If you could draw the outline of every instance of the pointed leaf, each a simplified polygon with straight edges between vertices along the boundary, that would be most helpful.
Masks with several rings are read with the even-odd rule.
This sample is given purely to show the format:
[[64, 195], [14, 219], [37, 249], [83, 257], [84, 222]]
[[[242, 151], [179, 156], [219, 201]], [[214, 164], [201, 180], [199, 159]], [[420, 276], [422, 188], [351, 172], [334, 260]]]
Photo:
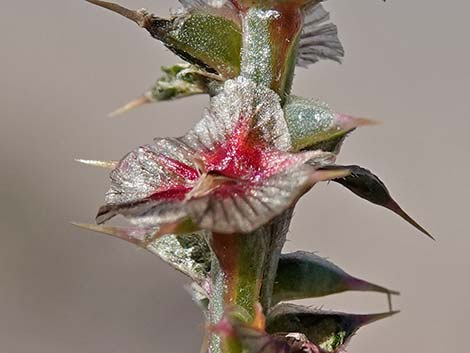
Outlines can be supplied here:
[[192, 65], [186, 63], [182, 63], [171, 66], [161, 68], [164, 75], [157, 80], [152, 89], [136, 99], [112, 112], [110, 116], [120, 115], [143, 105], [163, 101], [167, 101], [185, 97], [210, 92], [209, 84], [211, 80], [216, 78]]
[[331, 312], [322, 311], [303, 306], [291, 304], [279, 304], [270, 311], [267, 317], [267, 332], [272, 334], [279, 332], [298, 332], [304, 334], [312, 343], [321, 348], [324, 353], [336, 353], [344, 349], [352, 336], [363, 326], [381, 319], [389, 317], [398, 312], [393, 312], [365, 315], [360, 315]]
[[211, 72], [216, 72], [227, 78], [232, 78], [238, 75], [240, 68], [241, 36], [239, 25], [228, 18], [215, 15], [205, 11], [193, 11], [189, 13], [180, 13], [170, 19], [164, 19], [148, 13], [144, 10], [133, 11], [113, 3], [94, 0], [88, 0], [89, 2], [117, 13], [131, 20], [147, 30], [153, 37], [159, 40], [173, 52], [187, 62], [201, 67]]
[[358, 127], [375, 123], [371, 120], [334, 113], [327, 104], [311, 99], [304, 98], [293, 96], [289, 96], [284, 107], [285, 118], [291, 135], [293, 150], [297, 151], [306, 149], [311, 150], [321, 149], [328, 152], [338, 153], [342, 141], [346, 135]]
[[384, 183], [375, 175], [371, 171], [356, 165], [349, 166], [334, 166], [326, 167], [327, 170], [333, 170], [336, 168], [345, 168], [350, 170], [350, 175], [342, 178], [332, 180], [342, 185], [360, 197], [368, 201], [391, 210], [424, 234], [434, 240], [433, 236], [406, 213], [391, 196], [390, 193]]
[[399, 293], [352, 276], [347, 273], [334, 264], [323, 258], [312, 253], [301, 251], [293, 253], [281, 255], [276, 276], [273, 293], [273, 304], [284, 301], [318, 297], [329, 295], [346, 291], [371, 291], [384, 293], [388, 295], [398, 295]]
[[158, 256], [164, 261], [177, 270], [187, 275], [198, 283], [202, 283], [207, 277], [210, 269], [211, 255], [210, 249], [206, 241], [204, 232], [181, 235], [168, 235], [149, 242], [156, 231], [156, 228], [124, 227], [117, 227], [76, 223], [71, 223], [81, 228], [92, 231], [109, 235], [131, 243], [143, 248]]
[[[175, 17], [170, 19], [159, 18], [143, 10], [131, 10], [114, 3], [96, 0], [86, 0], [91, 3], [117, 13], [129, 19], [145, 29], [155, 38], [159, 40], [172, 51], [184, 60], [212, 72], [216, 72], [227, 79], [236, 77], [240, 71], [240, 59], [242, 44], [241, 23], [237, 6], [230, 2], [225, 2], [223, 5], [217, 1], [191, 0], [180, 0], [187, 11], [182, 13], [177, 13]], [[298, 66], [306, 66], [321, 59], [328, 59], [339, 61], [344, 52], [337, 36], [336, 26], [330, 23], [325, 23], [328, 19], [328, 13], [319, 5], [305, 7], [305, 24], [300, 41], [298, 60]]]

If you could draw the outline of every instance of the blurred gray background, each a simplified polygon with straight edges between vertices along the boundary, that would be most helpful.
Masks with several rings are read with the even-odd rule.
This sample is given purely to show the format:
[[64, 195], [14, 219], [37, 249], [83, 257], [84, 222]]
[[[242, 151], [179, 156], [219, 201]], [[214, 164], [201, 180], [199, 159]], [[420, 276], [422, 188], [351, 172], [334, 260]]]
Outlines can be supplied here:
[[[118, 159], [129, 150], [158, 136], [181, 135], [194, 124], [208, 100], [204, 96], [146, 107], [119, 118], [106, 118], [108, 112], [142, 93], [157, 78], [160, 66], [178, 61], [168, 50], [130, 22], [80, 0], [48, 0], [44, 1], [2, 1], [0, 16], [0, 163], [0, 231], [0, 353], [129, 353], [198, 352], [203, 325], [201, 316], [184, 289], [186, 279], [149, 254], [123, 242], [72, 228], [70, 220], [91, 222], [108, 186], [107, 172], [74, 163], [74, 158]], [[333, 0], [325, 3], [339, 29], [347, 54], [343, 65], [322, 62], [306, 70], [298, 69], [293, 93], [319, 98], [330, 103], [337, 111], [382, 120], [383, 125], [359, 130], [346, 142], [339, 163], [357, 163], [375, 171], [387, 184], [400, 204], [439, 239], [431, 242], [389, 211], [372, 206], [333, 184], [318, 186], [299, 203], [289, 238], [288, 250], [303, 249], [318, 251], [355, 275], [403, 291], [394, 306], [402, 310], [401, 315], [363, 329], [348, 348], [351, 353], [425, 352], [430, 353], [465, 352], [470, 312], [468, 201], [470, 194], [468, 185], [470, 52], [468, 15], [470, 4], [463, 1], [347, 1]], [[306, 302], [324, 308], [362, 313], [387, 310], [385, 297], [377, 294], [352, 293]], [[131, 8], [145, 7], [162, 16], [178, 4], [176, 0], [121, 1]]]

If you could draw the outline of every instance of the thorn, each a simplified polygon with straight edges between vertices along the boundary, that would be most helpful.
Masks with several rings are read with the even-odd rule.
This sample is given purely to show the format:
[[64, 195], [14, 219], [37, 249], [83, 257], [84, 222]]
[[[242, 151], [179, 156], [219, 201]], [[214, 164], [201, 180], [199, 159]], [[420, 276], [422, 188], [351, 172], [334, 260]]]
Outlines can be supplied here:
[[348, 283], [355, 289], [353, 290], [366, 291], [373, 291], [383, 293], [390, 295], [399, 296], [401, 292], [393, 290], [392, 290], [385, 287], [381, 286], [375, 284], [355, 277], [351, 277], [348, 281]]
[[436, 241], [436, 239], [425, 229], [419, 224], [410, 216], [393, 200], [387, 205], [388, 208], [397, 214], [414, 227], [421, 232], [433, 240]]
[[356, 125], [357, 127], [364, 126], [376, 125], [380, 125], [384, 122], [381, 121], [367, 118], [355, 118]]
[[154, 17], [148, 13], [145, 9], [137, 10], [138, 11], [128, 9], [124, 7], [117, 4], [105, 1], [95, 0], [84, 0], [93, 4], [111, 11], [121, 15], [131, 20], [141, 27], [143, 28], [147, 28], [149, 24], [149, 18]]
[[126, 113], [134, 109], [146, 104], [153, 103], [155, 100], [152, 98], [150, 93], [147, 93], [137, 98], [123, 106], [108, 114], [108, 117], [115, 117], [122, 114]]
[[375, 125], [378, 125], [382, 123], [382, 122], [376, 120], [365, 118], [358, 118], [353, 116], [341, 114], [337, 114], [336, 118], [339, 125], [342, 129], [347, 130], [351, 130], [355, 129], [359, 127]]
[[76, 162], [87, 165], [101, 168], [110, 169], [112, 169], [111, 170], [116, 168], [119, 162], [117, 161], [105, 161], [93, 160], [75, 159]]
[[388, 318], [397, 314], [401, 312], [399, 311], [391, 311], [386, 313], [374, 314], [360, 315], [359, 317], [359, 321], [360, 321], [362, 325], [367, 325], [383, 319]]
[[144, 228], [129, 228], [106, 226], [99, 225], [74, 222], [69, 222], [73, 225], [82, 229], [112, 236], [119, 239], [129, 242], [138, 246], [143, 247], [144, 243], [143, 239], [151, 230]]

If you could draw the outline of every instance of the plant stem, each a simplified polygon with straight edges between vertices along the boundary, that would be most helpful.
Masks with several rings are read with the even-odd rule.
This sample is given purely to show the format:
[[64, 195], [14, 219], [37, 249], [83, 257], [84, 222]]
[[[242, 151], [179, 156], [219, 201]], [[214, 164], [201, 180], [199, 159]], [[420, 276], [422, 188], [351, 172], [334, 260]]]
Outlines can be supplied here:
[[[233, 235], [213, 234], [211, 240], [211, 247], [214, 254], [211, 267], [211, 294], [209, 310], [210, 323], [215, 324], [219, 322], [226, 310], [236, 306], [244, 310], [247, 315], [247, 320], [251, 320], [254, 316], [255, 303], [261, 303], [265, 312], [270, 309], [273, 286], [281, 251], [285, 242], [293, 210], [289, 209], [270, 223], [249, 234], [237, 234]], [[240, 353], [240, 347], [232, 344], [230, 340], [223, 341], [216, 335], [212, 335], [210, 345], [210, 353]]]
[[[285, 242], [293, 210], [289, 209], [268, 224], [249, 234], [238, 234], [230, 235], [212, 234], [211, 247], [214, 255], [211, 270], [211, 287], [209, 314], [211, 324], [218, 323], [227, 309], [236, 306], [246, 312], [248, 321], [254, 317], [255, 303], [260, 303], [266, 313], [271, 305], [271, 299], [275, 276], [282, 248]], [[296, 55], [303, 19], [300, 9], [283, 5], [277, 5], [273, 8], [252, 8], [243, 13], [243, 43], [241, 63], [241, 74], [261, 85], [269, 87], [279, 94], [283, 103], [291, 88], [296, 60]], [[213, 334], [210, 340], [210, 353], [239, 353], [243, 350], [229, 338], [223, 339]]]
[[289, 95], [292, 84], [296, 62], [298, 45], [303, 23], [303, 16], [301, 10], [296, 7], [285, 5], [277, 5], [276, 7], [267, 9], [263, 8], [250, 8], [243, 17], [243, 42], [241, 66], [241, 74], [260, 84], [269, 87], [279, 94], [283, 101], [288, 93]]

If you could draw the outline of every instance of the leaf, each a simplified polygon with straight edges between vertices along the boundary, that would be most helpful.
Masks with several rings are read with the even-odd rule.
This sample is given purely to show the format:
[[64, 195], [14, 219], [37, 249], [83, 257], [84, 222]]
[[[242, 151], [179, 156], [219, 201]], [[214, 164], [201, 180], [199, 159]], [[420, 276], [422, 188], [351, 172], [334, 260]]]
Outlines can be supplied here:
[[363, 326], [382, 319], [387, 318], [398, 312], [393, 312], [364, 315], [359, 315], [334, 312], [327, 312], [300, 305], [288, 304], [279, 304], [270, 311], [267, 316], [267, 324], [266, 331], [271, 334], [282, 332], [296, 332], [304, 334], [311, 342], [320, 348], [326, 353], [335, 353], [344, 350], [351, 337]]
[[[241, 23], [238, 11], [231, 3], [227, 2], [221, 7], [213, 1], [193, 0], [179, 0], [187, 11], [178, 13], [171, 19], [160, 18], [143, 10], [131, 10], [114, 3], [96, 0], [86, 0], [91, 3], [119, 14], [129, 19], [148, 31], [154, 37], [185, 61], [198, 66], [210, 72], [218, 73], [226, 79], [235, 78], [240, 72], [240, 59], [242, 44]], [[304, 67], [321, 59], [328, 59], [339, 61], [344, 52], [337, 36], [336, 26], [330, 23], [325, 23], [328, 19], [328, 13], [317, 3], [315, 7], [309, 6], [305, 11], [305, 25], [300, 41], [299, 55], [297, 64]]]
[[143, 248], [155, 255], [160, 257], [164, 261], [177, 270], [187, 275], [195, 281], [200, 284], [204, 282], [208, 276], [211, 261], [210, 257], [211, 253], [205, 237], [205, 232], [194, 233], [182, 235], [168, 235], [149, 242], [148, 241], [158, 229], [152, 228], [126, 227], [117, 227], [98, 225], [94, 225], [79, 223], [71, 223], [80, 228], [112, 236], [126, 241]]
[[319, 149], [337, 154], [341, 144], [346, 135], [358, 127], [368, 125], [375, 124], [375, 122], [369, 119], [357, 118], [347, 115], [335, 113], [327, 104], [311, 99], [293, 96], [290, 96], [287, 100], [284, 109], [285, 118], [288, 125], [294, 151], [305, 150], [315, 150]]
[[349, 166], [328, 166], [323, 169], [329, 170], [333, 170], [337, 168], [346, 169], [350, 171], [350, 175], [340, 178], [332, 180], [342, 185], [360, 197], [370, 202], [388, 209], [394, 212], [417, 229], [432, 239], [435, 240], [433, 236], [405, 212], [391, 196], [390, 193], [384, 183], [375, 175], [371, 171], [356, 165]]
[[323, 258], [312, 253], [302, 251], [298, 251], [293, 253], [281, 255], [276, 276], [273, 293], [273, 304], [285, 301], [309, 298], [320, 297], [346, 291], [371, 291], [383, 293], [390, 295], [399, 295], [399, 293], [352, 276], [347, 273], [334, 264]]
[[159, 40], [169, 49], [184, 60], [209, 71], [218, 73], [228, 79], [236, 77], [239, 73], [240, 69], [241, 35], [239, 25], [228, 18], [223, 17], [204, 11], [193, 11], [189, 13], [180, 13], [170, 19], [160, 18], [143, 10], [130, 10], [114, 3], [95, 0], [86, 0], [89, 2], [117, 13], [129, 19], [148, 31], [155, 39]]
[[124, 113], [146, 104], [177, 99], [199, 94], [208, 93], [210, 89], [211, 80], [216, 78], [205, 72], [190, 64], [182, 63], [167, 67], [161, 67], [164, 75], [158, 79], [152, 88], [141, 96], [112, 112], [109, 116], [116, 116]]

